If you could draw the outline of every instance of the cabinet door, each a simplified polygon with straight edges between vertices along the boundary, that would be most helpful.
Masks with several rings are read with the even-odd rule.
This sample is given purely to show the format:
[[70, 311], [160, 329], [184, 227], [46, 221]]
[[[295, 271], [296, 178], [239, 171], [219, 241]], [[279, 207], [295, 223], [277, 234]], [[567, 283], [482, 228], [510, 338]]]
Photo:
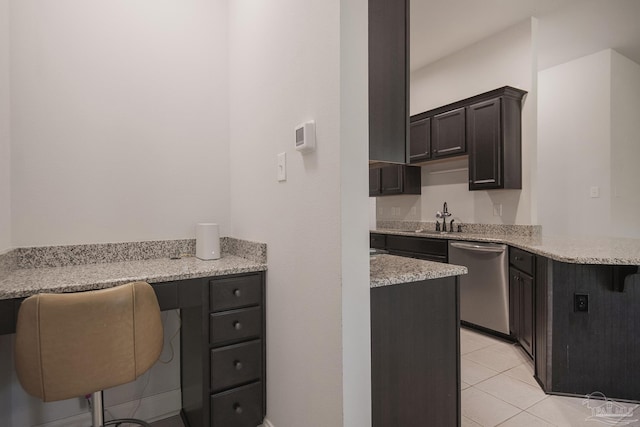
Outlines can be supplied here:
[[463, 107], [433, 116], [433, 129], [432, 150], [433, 157], [438, 158], [466, 153], [465, 120], [465, 108]]
[[509, 320], [511, 336], [517, 339], [520, 334], [520, 273], [513, 268], [510, 268], [509, 291]]
[[522, 346], [529, 355], [533, 356], [534, 321], [534, 285], [533, 278], [525, 274], [520, 274], [520, 311], [521, 315], [520, 320], [520, 328], [519, 341]]
[[550, 262], [547, 258], [537, 255], [535, 264], [536, 268], [535, 275], [535, 294], [536, 296], [534, 305], [535, 309], [534, 331], [535, 343], [534, 349], [535, 373], [536, 377], [543, 387], [545, 391], [549, 390], [550, 382], [547, 375], [547, 304], [548, 292], [547, 283], [548, 263]]
[[403, 190], [403, 171], [401, 165], [392, 165], [381, 168], [381, 194], [385, 195], [394, 194], [401, 194]]
[[426, 118], [414, 122], [410, 124], [410, 163], [426, 160], [431, 158], [431, 118]]
[[382, 234], [370, 233], [370, 248], [381, 249], [385, 249], [386, 247], [386, 235]]
[[369, 168], [369, 196], [374, 197], [380, 195], [381, 191], [381, 168]]
[[469, 189], [474, 190], [502, 188], [502, 169], [503, 165], [502, 150], [501, 119], [501, 98], [494, 99], [474, 104], [467, 108], [467, 138], [469, 154]]
[[409, 28], [408, 13], [408, 0], [368, 0], [369, 46], [369, 159], [375, 161], [402, 163], [407, 163], [409, 114], [408, 111], [408, 32]]
[[460, 426], [460, 352], [459, 347], [458, 278], [447, 277], [433, 280], [372, 288], [370, 292], [371, 330], [371, 379], [372, 427], [385, 427]]

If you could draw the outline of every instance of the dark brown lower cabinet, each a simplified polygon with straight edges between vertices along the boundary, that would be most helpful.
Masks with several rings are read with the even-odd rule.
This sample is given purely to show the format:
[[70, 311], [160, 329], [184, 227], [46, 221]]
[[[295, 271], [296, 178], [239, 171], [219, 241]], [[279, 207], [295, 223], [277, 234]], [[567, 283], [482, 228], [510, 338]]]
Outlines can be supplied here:
[[534, 358], [535, 346], [536, 321], [535, 304], [536, 294], [535, 267], [536, 257], [532, 254], [517, 248], [511, 247], [509, 257], [510, 262], [509, 275], [509, 310], [510, 328], [511, 336], [517, 340], [530, 357]]
[[510, 309], [510, 325], [511, 335], [516, 338], [525, 351], [532, 357], [534, 349], [534, 304], [535, 290], [533, 277], [532, 277], [512, 267], [510, 269], [509, 293]]
[[535, 377], [545, 391], [548, 390], [548, 386], [550, 382], [548, 375], [548, 347], [547, 340], [551, 335], [548, 330], [549, 323], [548, 320], [548, 305], [549, 296], [547, 283], [548, 269], [548, 259], [540, 256], [536, 256], [535, 267], [535, 340], [534, 354]]
[[191, 287], [180, 287], [189, 290], [190, 295], [181, 299], [181, 377], [183, 416], [190, 427], [255, 427], [261, 424], [266, 412], [265, 377], [265, 277], [263, 272], [196, 279]]
[[429, 425], [445, 427], [460, 426], [460, 391], [459, 312], [458, 304], [459, 287], [457, 276], [374, 288], [371, 288], [371, 295], [372, 427], [422, 427]]

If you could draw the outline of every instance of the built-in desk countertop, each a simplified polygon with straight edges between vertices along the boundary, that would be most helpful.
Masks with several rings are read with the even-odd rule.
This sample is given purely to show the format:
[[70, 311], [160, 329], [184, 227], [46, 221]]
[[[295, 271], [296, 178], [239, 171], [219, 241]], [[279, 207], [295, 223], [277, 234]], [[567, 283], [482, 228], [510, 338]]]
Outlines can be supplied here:
[[[61, 293], [103, 289], [135, 281], [145, 281], [153, 285], [162, 310], [180, 308], [183, 304], [178, 297], [177, 282], [187, 287], [194, 279], [266, 271], [266, 244], [223, 237], [221, 241], [222, 255], [221, 259], [204, 261], [189, 255], [195, 253], [195, 240], [139, 242], [25, 248], [15, 249], [8, 253], [0, 256], [0, 334], [14, 333], [15, 329], [15, 319], [19, 305], [23, 298], [39, 293]], [[182, 254], [178, 259], [171, 259], [168, 254]]]
[[56, 267], [17, 269], [0, 278], [0, 300], [26, 297], [35, 294], [45, 292], [53, 293], [74, 292], [107, 288], [135, 281], [145, 281], [152, 284], [156, 283], [215, 276], [261, 271], [265, 271], [267, 267], [265, 263], [255, 262], [235, 255], [227, 255], [217, 260], [202, 261], [194, 257], [175, 259], [157, 259]]

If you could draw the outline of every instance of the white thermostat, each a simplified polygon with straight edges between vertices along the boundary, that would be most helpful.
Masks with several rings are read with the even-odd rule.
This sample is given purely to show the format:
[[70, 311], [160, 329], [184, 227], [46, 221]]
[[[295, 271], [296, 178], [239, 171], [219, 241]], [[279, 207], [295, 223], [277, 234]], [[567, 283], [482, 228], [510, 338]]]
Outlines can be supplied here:
[[303, 153], [313, 151], [315, 148], [315, 121], [309, 121], [304, 123], [297, 126], [295, 130], [295, 149]]

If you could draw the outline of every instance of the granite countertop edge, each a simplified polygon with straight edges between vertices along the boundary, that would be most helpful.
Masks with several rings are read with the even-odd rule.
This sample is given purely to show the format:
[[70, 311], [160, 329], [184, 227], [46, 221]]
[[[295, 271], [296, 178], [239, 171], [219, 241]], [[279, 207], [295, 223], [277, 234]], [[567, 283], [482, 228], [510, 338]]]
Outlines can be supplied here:
[[226, 255], [217, 260], [203, 261], [193, 257], [174, 259], [167, 258], [69, 266], [60, 267], [30, 268], [17, 269], [10, 272], [4, 277], [0, 278], [0, 300], [20, 298], [43, 292], [58, 293], [103, 289], [135, 281], [145, 281], [149, 283], [157, 283], [206, 277], [263, 271], [267, 271], [267, 264], [253, 261], [234, 255]]
[[586, 238], [575, 237], [491, 235], [468, 233], [447, 233], [439, 234], [391, 229], [373, 229], [369, 231], [373, 233], [450, 240], [458, 240], [484, 242], [505, 244], [539, 255], [547, 257], [553, 260], [567, 263], [601, 265], [640, 265], [640, 239], [614, 238]]
[[463, 266], [416, 259], [398, 256], [381, 254], [370, 257], [370, 288], [380, 287], [415, 282], [461, 275], [467, 274], [468, 270]]

